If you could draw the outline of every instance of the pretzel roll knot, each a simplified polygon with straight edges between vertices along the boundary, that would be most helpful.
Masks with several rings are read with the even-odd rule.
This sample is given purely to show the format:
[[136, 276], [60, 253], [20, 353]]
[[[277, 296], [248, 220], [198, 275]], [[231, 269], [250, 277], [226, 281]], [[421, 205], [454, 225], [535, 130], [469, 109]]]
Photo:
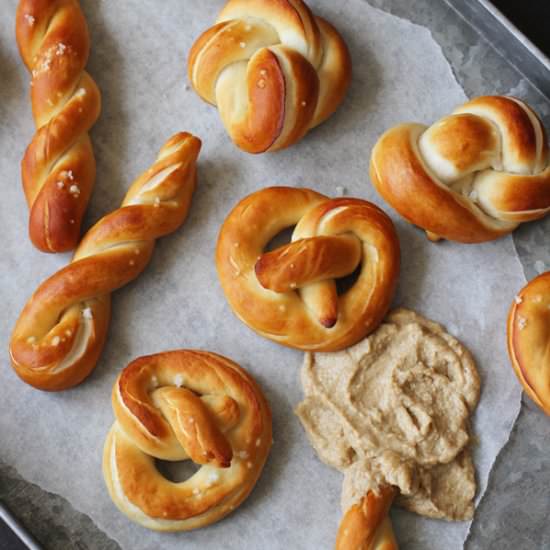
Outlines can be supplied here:
[[[377, 207], [366, 201], [350, 198], [331, 199], [308, 189], [273, 187], [256, 192], [242, 200], [227, 217], [220, 231], [216, 255], [218, 274], [225, 294], [235, 314], [252, 329], [264, 336], [284, 345], [305, 350], [333, 351], [348, 347], [376, 328], [387, 311], [394, 293], [399, 270], [399, 242], [391, 220]], [[295, 225], [290, 243], [270, 252], [264, 252], [267, 245], [279, 232]], [[335, 279], [354, 273], [358, 273], [355, 283], [345, 292], [339, 294]]]
[[[113, 388], [112, 399], [116, 420], [107, 437], [103, 457], [104, 477], [112, 499], [119, 509], [134, 521], [148, 528], [161, 531], [191, 530], [213, 523], [231, 512], [248, 496], [260, 475], [272, 443], [271, 413], [268, 404], [259, 387], [247, 372], [229, 359], [204, 351], [179, 350], [136, 359], [122, 371]], [[202, 467], [191, 477], [179, 483], [169, 481], [159, 473], [154, 458], [171, 461], [191, 460]]]
[[62, 390], [80, 383], [94, 368], [105, 342], [110, 316], [110, 293], [134, 279], [144, 270], [152, 254], [156, 239], [175, 231], [186, 219], [196, 182], [196, 162], [201, 144], [200, 140], [186, 133], [179, 133], [169, 139], [161, 149], [156, 162], [133, 182], [120, 208], [103, 217], [85, 235], [76, 251], [71, 263], [50, 277], [39, 286], [23, 309], [13, 331], [10, 346], [12, 366], [21, 379], [37, 388], [45, 390]]
[[474, 243], [492, 240], [512, 232], [520, 223], [544, 217], [550, 211], [550, 169], [547, 140], [544, 127], [534, 111], [518, 98], [500, 96], [478, 97], [459, 107], [449, 116], [443, 118], [428, 128], [419, 124], [404, 124], [391, 129], [382, 136], [373, 149], [371, 161], [371, 179], [382, 197], [408, 221], [426, 230], [429, 238], [435, 240], [442, 238], [467, 243]]
[[74, 249], [79, 239], [81, 222], [94, 184], [96, 167], [91, 143], [88, 132], [99, 116], [101, 105], [100, 94], [96, 84], [84, 69], [88, 59], [90, 43], [86, 22], [77, 0], [20, 0], [16, 17], [16, 37], [22, 59], [31, 73], [31, 98], [33, 114], [37, 130], [26, 150], [21, 166], [23, 186], [30, 210], [29, 234], [34, 246], [45, 252], [59, 252]]
[[339, 527], [335, 546], [336, 550], [399, 550], [389, 516], [389, 511], [392, 503], [398, 492], [396, 488], [389, 486], [382, 486], [376, 491], [370, 490], [361, 501], [348, 509], [344, 516]]
[[237, 146], [250, 153], [273, 151], [287, 147], [301, 139], [308, 130], [321, 123], [334, 112], [343, 99], [351, 80], [351, 61], [347, 47], [339, 34], [327, 21], [314, 15], [302, 0], [229, 0], [219, 15], [215, 25], [202, 34], [192, 47], [188, 62], [189, 79], [196, 92], [206, 101], [217, 106], [226, 129]]
[[518, 294], [512, 303], [509, 313], [507, 331], [508, 350], [512, 365], [518, 378], [529, 396], [546, 414], [550, 416], [550, 356], [549, 352], [550, 332], [550, 272], [545, 272], [528, 283]]

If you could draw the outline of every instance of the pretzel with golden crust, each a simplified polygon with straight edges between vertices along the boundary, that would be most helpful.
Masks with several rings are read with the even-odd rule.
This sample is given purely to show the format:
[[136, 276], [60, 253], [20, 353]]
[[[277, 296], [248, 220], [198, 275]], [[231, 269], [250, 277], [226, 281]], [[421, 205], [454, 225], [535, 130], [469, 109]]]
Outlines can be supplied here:
[[136, 179], [128, 191], [120, 208], [103, 217], [84, 236], [70, 264], [50, 277], [39, 286], [25, 306], [15, 326], [10, 343], [10, 352], [12, 365], [19, 377], [34, 387], [45, 390], [62, 390], [80, 383], [93, 369], [104, 345], [110, 317], [110, 293], [137, 277], [147, 265], [153, 251], [156, 239], [176, 230], [186, 218], [196, 182], [196, 162], [201, 144], [199, 139], [186, 133], [179, 133], [170, 138], [162, 147], [155, 163]]
[[[122, 371], [113, 388], [112, 401], [116, 420], [107, 437], [103, 455], [103, 473], [111, 498], [120, 510], [132, 520], [148, 528], [161, 531], [181, 531], [203, 527], [219, 520], [240, 505], [253, 488], [261, 473], [272, 443], [271, 411], [260, 388], [246, 371], [225, 357], [203, 351], [179, 350], [138, 358]], [[190, 478], [178, 484], [163, 477], [155, 467], [154, 457], [172, 461], [191, 460], [202, 467]]]
[[531, 281], [518, 293], [513, 302], [508, 316], [507, 333], [508, 350], [513, 368], [528, 395], [546, 414], [550, 416], [550, 357], [549, 353], [550, 331], [550, 271], [540, 275]]
[[32, 109], [37, 130], [26, 151], [21, 165], [23, 186], [30, 210], [29, 233], [33, 245], [45, 252], [60, 252], [74, 249], [79, 239], [82, 219], [94, 184], [96, 167], [88, 131], [98, 118], [100, 111], [100, 93], [94, 81], [84, 69], [89, 55], [90, 43], [86, 22], [77, 0], [20, 0], [16, 17], [16, 37], [22, 59], [32, 75], [31, 86]]
[[452, 115], [443, 118], [428, 128], [419, 124], [405, 124], [392, 128], [381, 137], [373, 149], [371, 160], [371, 179], [382, 197], [408, 221], [426, 230], [432, 241], [441, 238], [467, 243], [481, 242], [495, 239], [512, 231], [522, 222], [544, 217], [550, 210], [550, 163], [545, 130], [535, 112], [527, 105], [516, 98], [500, 96], [487, 96], [474, 99], [456, 109]]
[[[218, 275], [227, 299], [235, 314], [246, 324], [261, 335], [287, 346], [306, 350], [335, 351], [356, 343], [379, 325], [389, 306], [395, 289], [399, 270], [399, 241], [391, 220], [375, 205], [359, 199], [346, 198], [332, 199], [307, 189], [272, 187], [254, 193], [240, 201], [227, 217], [220, 231], [216, 254]], [[295, 225], [292, 242], [274, 251], [264, 253], [265, 247], [280, 231]], [[354, 272], [359, 267], [359, 273], [355, 284], [343, 294], [338, 295], [335, 279]]]
[[302, 0], [229, 0], [219, 15], [216, 24], [201, 35], [194, 44], [188, 60], [189, 79], [197, 93], [206, 101], [217, 106], [226, 129], [237, 146], [250, 153], [258, 153], [285, 148], [300, 140], [308, 131], [328, 118], [343, 100], [351, 79], [351, 61], [347, 47], [338, 32], [325, 20], [313, 14]]
[[344, 516], [339, 527], [336, 543], [335, 550], [398, 550], [390, 519], [388, 514], [393, 500], [397, 493], [395, 488], [388, 486], [382, 486], [378, 492], [371, 491], [357, 504], [348, 509]]

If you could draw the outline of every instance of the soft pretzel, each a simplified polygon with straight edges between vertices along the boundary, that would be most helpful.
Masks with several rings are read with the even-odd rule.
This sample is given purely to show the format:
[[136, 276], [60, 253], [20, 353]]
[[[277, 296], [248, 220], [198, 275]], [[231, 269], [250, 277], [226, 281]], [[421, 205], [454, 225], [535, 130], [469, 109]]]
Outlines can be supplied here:
[[[334, 351], [354, 344], [378, 326], [390, 305], [399, 272], [399, 242], [392, 222], [379, 208], [364, 200], [348, 198], [332, 199], [307, 189], [272, 187], [256, 192], [239, 202], [226, 219], [219, 234], [216, 257], [219, 278], [227, 299], [236, 315], [251, 328], [260, 334], [286, 346], [307, 350]], [[292, 242], [274, 251], [264, 253], [265, 247], [280, 231], [295, 225]], [[339, 296], [334, 278], [353, 273], [360, 266], [355, 285]]]
[[334, 112], [343, 99], [351, 78], [351, 63], [348, 49], [338, 32], [325, 20], [314, 15], [302, 0], [229, 0], [217, 18], [216, 24], [201, 35], [192, 48], [188, 62], [189, 79], [197, 93], [206, 101], [217, 106], [226, 129], [237, 146], [250, 153], [258, 153], [285, 148], [300, 140], [308, 130], [321, 123]]
[[452, 115], [443, 118], [428, 128], [419, 124], [405, 124], [392, 128], [381, 137], [373, 149], [371, 161], [371, 179], [382, 197], [408, 221], [426, 230], [432, 241], [441, 238], [467, 243], [481, 242], [495, 239], [514, 230], [520, 223], [545, 216], [550, 209], [550, 166], [545, 130], [535, 112], [527, 105], [516, 98], [500, 96], [487, 96], [474, 99], [456, 109]]
[[508, 349], [513, 368], [528, 395], [546, 414], [550, 415], [550, 358], [548, 352], [550, 337], [550, 272], [546, 272], [535, 278], [522, 289], [515, 298], [510, 309], [507, 328], [508, 338]]
[[398, 548], [389, 516], [389, 511], [394, 498], [397, 493], [396, 489], [390, 486], [382, 486], [377, 493], [371, 490], [361, 501], [348, 509], [339, 526], [336, 543], [336, 550], [397, 550]]
[[[120, 510], [132, 520], [148, 528], [161, 531], [182, 531], [203, 527], [219, 520], [240, 505], [253, 488], [261, 473], [272, 443], [271, 412], [260, 388], [246, 371], [229, 359], [204, 351], [180, 350], [143, 357], [135, 360], [122, 371], [113, 388], [112, 399], [116, 420], [107, 437], [103, 455], [103, 473], [111, 498]], [[189, 459], [202, 466], [191, 478], [179, 483], [168, 481], [155, 468], [154, 458], [177, 461]]]
[[164, 144], [155, 163], [136, 179], [128, 191], [120, 208], [103, 217], [84, 236], [70, 264], [56, 273], [41, 284], [24, 307], [12, 334], [10, 349], [12, 364], [16, 372], [24, 381], [37, 388], [45, 390], [62, 390], [80, 383], [93, 369], [104, 345], [110, 316], [110, 293], [137, 277], [143, 270], [151, 257], [156, 239], [176, 230], [186, 218], [196, 182], [196, 161], [200, 148], [200, 139], [185, 133], [178, 133]]
[[82, 220], [92, 189], [95, 177], [95, 161], [88, 131], [98, 118], [100, 111], [100, 93], [94, 81], [84, 69], [89, 55], [90, 43], [86, 22], [77, 0], [20, 0], [16, 17], [16, 37], [22, 59], [31, 73], [31, 97], [33, 114], [37, 130], [22, 159], [22, 180], [27, 202], [30, 208], [29, 235], [34, 245], [44, 252], [57, 252], [71, 250], [77, 245]]

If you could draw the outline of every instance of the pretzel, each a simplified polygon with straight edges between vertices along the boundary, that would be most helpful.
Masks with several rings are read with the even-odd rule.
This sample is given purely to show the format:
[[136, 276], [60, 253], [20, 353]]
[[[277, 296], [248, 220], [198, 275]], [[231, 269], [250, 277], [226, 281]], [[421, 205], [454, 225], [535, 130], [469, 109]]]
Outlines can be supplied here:
[[10, 346], [12, 366], [21, 379], [34, 387], [45, 390], [62, 390], [80, 383], [94, 368], [105, 342], [110, 316], [110, 293], [134, 279], [142, 272], [151, 257], [156, 239], [176, 230], [186, 218], [196, 182], [196, 161], [200, 148], [200, 140], [186, 133], [179, 133], [170, 138], [163, 146], [155, 163], [133, 182], [122, 203], [121, 207], [100, 219], [84, 236], [70, 264], [50, 277], [39, 286], [23, 309], [13, 331]]
[[548, 347], [550, 320], [550, 272], [545, 272], [534, 279], [523, 288], [514, 299], [509, 312], [507, 330], [508, 351], [515, 373], [529, 396], [546, 414], [550, 416], [550, 360], [548, 354]]
[[[161, 531], [178, 531], [195, 529], [216, 522], [240, 505], [252, 490], [261, 473], [272, 443], [271, 411], [260, 388], [246, 371], [227, 358], [206, 351], [178, 350], [139, 358], [128, 365], [119, 376], [113, 388], [112, 402], [116, 420], [106, 439], [103, 456], [103, 473], [111, 498], [120, 510], [132, 520], [150, 529]], [[156, 470], [153, 458], [176, 461], [189, 459], [202, 467], [190, 478], [180, 483], [170, 482]]]
[[351, 60], [346, 44], [333, 26], [323, 19], [314, 15], [302, 0], [229, 0], [217, 18], [216, 24], [201, 35], [192, 47], [188, 62], [188, 76], [193, 87], [202, 99], [218, 107], [225, 128], [236, 145], [250, 154], [282, 149], [296, 143], [312, 128], [326, 120], [343, 100], [351, 79]]
[[37, 130], [25, 153], [21, 166], [24, 191], [30, 209], [29, 236], [35, 246], [43, 252], [59, 252], [75, 249], [79, 238], [81, 223], [94, 184], [96, 167], [91, 143], [88, 132], [100, 114], [100, 94], [96, 84], [84, 68], [88, 59], [90, 43], [86, 22], [77, 0], [20, 0], [16, 17], [16, 37], [22, 59], [31, 73], [31, 98], [33, 114]]
[[548, 150], [544, 127], [535, 113], [529, 106], [516, 98], [500, 96], [487, 96], [474, 99], [456, 109], [452, 115], [443, 118], [428, 128], [419, 124], [405, 124], [392, 128], [381, 137], [373, 149], [371, 161], [371, 179], [382, 197], [408, 221], [426, 230], [429, 238], [435, 240], [442, 238], [467, 243], [474, 243], [492, 240], [511, 232], [521, 223], [543, 217], [550, 211], [550, 170]]
[[[307, 350], [332, 351], [342, 349], [355, 343], [378, 326], [390, 305], [399, 272], [399, 242], [392, 222], [379, 208], [363, 200], [348, 198], [332, 199], [307, 189], [272, 187], [253, 193], [238, 203], [225, 220], [219, 235], [216, 254], [217, 269], [221, 284], [232, 309], [243, 322], [261, 335], [287, 346]], [[264, 253], [265, 247], [280, 231], [295, 225], [292, 242], [272, 252]], [[353, 273], [358, 268], [359, 272], [356, 283], [347, 291], [339, 296], [334, 278]]]
[[377, 493], [371, 490], [360, 502], [348, 509], [339, 527], [336, 543], [335, 550], [397, 550], [398, 546], [394, 536], [392, 525], [388, 514], [393, 500], [397, 493], [395, 488], [388, 486], [382, 486]]

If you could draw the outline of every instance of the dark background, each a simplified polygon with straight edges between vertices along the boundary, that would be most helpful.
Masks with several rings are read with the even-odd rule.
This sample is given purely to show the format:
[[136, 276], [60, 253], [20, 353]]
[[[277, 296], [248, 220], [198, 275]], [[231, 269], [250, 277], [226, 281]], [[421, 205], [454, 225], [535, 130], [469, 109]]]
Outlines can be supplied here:
[[543, 51], [550, 57], [550, 0], [492, 0], [493, 4], [499, 8], [511, 21]]

